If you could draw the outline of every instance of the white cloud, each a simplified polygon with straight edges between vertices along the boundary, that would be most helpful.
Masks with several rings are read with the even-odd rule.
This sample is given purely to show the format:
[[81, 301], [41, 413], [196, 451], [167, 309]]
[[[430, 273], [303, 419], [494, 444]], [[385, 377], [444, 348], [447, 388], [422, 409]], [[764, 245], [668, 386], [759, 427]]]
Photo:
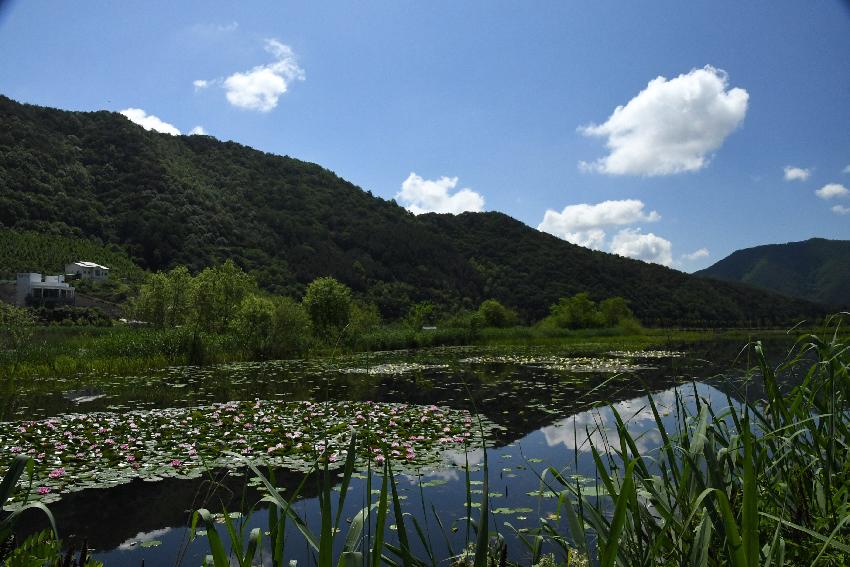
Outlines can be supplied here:
[[692, 261], [699, 259], [708, 257], [711, 254], [707, 248], [701, 248], [689, 254], [683, 254], [682, 257], [687, 260]]
[[850, 192], [847, 188], [840, 184], [834, 183], [830, 183], [815, 191], [815, 193], [819, 198], [827, 200], [834, 198], [844, 197]]
[[596, 250], [601, 250], [605, 247], [606, 241], [606, 232], [602, 229], [596, 228], [579, 231], [569, 232], [562, 232], [557, 234], [543, 227], [543, 222], [537, 229], [547, 232], [574, 244]]
[[275, 61], [269, 64], [256, 66], [247, 71], [234, 73], [223, 80], [227, 100], [234, 106], [245, 109], [263, 112], [268, 112], [276, 107], [280, 96], [287, 92], [291, 83], [296, 80], [304, 80], [305, 76], [304, 70], [298, 65], [296, 58], [291, 48], [275, 39], [266, 39], [265, 50], [275, 57]]
[[639, 222], [656, 222], [662, 217], [655, 211], [644, 213], [644, 204], [641, 200], [629, 199], [627, 200], [610, 200], [595, 204], [579, 204], [566, 206], [560, 213], [550, 209], [545, 212], [543, 220], [537, 229], [552, 234], [575, 244], [595, 249], [604, 248], [606, 234], [602, 227], [627, 225]]
[[849, 165], [844, 168], [843, 173], [850, 173], [850, 165]]
[[786, 166], [784, 169], [784, 177], [785, 181], [806, 181], [810, 177], [811, 173], [811, 169], [807, 168], [802, 168], [791, 166]]
[[[657, 448], [663, 441], [657, 427], [655, 419], [646, 397], [617, 402], [607, 407], [597, 408], [578, 413], [573, 416], [557, 421], [540, 429], [546, 443], [550, 448], [560, 444], [573, 451], [589, 452], [594, 448], [598, 451], [608, 451], [611, 440], [617, 438], [617, 422], [614, 416], [615, 409], [635, 441], [640, 454], [646, 454]], [[653, 394], [653, 400], [664, 422], [670, 422], [669, 415], [676, 409], [679, 395], [685, 399], [693, 399], [693, 392], [686, 387], [680, 387]]]
[[580, 162], [581, 169], [615, 175], [667, 175], [703, 169], [710, 160], [710, 154], [721, 146], [726, 137], [739, 126], [746, 114], [749, 96], [746, 90], [739, 88], [728, 89], [728, 77], [724, 71], [707, 66], [669, 80], [661, 76], [649, 82], [646, 88], [624, 106], [618, 106], [602, 125], [591, 124], [579, 129], [586, 135], [606, 138], [606, 146], [611, 152], [593, 163]]
[[845, 206], [841, 205], [836, 205], [831, 208], [832, 212], [837, 213], [835, 214], [845, 215], [850, 213], [850, 207]]
[[206, 88], [211, 85], [211, 81], [206, 80], [202, 79], [198, 79], [198, 80], [193, 81], [193, 86], [194, 86], [196, 90], [201, 90]]
[[206, 135], [207, 133], [203, 127], [199, 125], [197, 125], [189, 131], [188, 135]]
[[456, 214], [467, 211], [481, 211], [484, 205], [484, 197], [468, 188], [463, 188], [451, 194], [457, 186], [458, 178], [442, 177], [436, 180], [426, 180], [412, 172], [402, 184], [401, 191], [395, 196], [405, 208], [415, 214], [419, 214], [431, 212]]
[[181, 132], [173, 125], [163, 121], [156, 116], [147, 114], [144, 110], [137, 108], [127, 108], [119, 112], [133, 122], [141, 126], [147, 130], [151, 130], [172, 135], [180, 135]]
[[619, 255], [667, 266], [672, 265], [672, 246], [671, 242], [652, 233], [642, 234], [639, 229], [623, 229], [614, 236], [611, 243], [611, 251]]
[[135, 537], [132, 537], [126, 540], [118, 546], [118, 549], [126, 551], [133, 549], [141, 543], [144, 542], [155, 540], [170, 533], [174, 528], [168, 527], [146, 532], [138, 532]]

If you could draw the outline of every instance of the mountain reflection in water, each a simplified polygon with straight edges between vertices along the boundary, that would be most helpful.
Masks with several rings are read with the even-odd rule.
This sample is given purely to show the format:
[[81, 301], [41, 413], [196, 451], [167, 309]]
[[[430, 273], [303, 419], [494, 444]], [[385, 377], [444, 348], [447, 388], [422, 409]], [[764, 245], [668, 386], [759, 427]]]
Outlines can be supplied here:
[[[677, 391], [681, 403], [693, 406], [695, 394], [720, 408], [728, 405], [726, 393], [698, 380], [722, 383], [712, 379], [720, 365], [708, 364], [703, 353], [671, 358], [658, 357], [641, 360], [640, 369], [628, 374], [573, 372], [510, 360], [473, 364], [456, 362], [470, 356], [470, 349], [383, 353], [384, 363], [398, 360], [419, 362], [426, 367], [387, 375], [333, 371], [315, 364], [272, 363], [199, 369], [177, 369], [152, 375], [145, 380], [165, 386], [175, 379], [186, 385], [179, 399], [165, 395], [133, 396], [139, 390], [120, 385], [120, 380], [101, 388], [106, 397], [85, 403], [86, 407], [108, 402], [134, 408], [138, 402], [161, 407], [229, 399], [293, 399], [365, 400], [442, 405], [459, 409], [476, 409], [500, 427], [489, 441], [491, 508], [516, 527], [532, 527], [555, 508], [555, 500], [529, 496], [539, 490], [539, 471], [549, 465], [592, 484], [595, 475], [591, 447], [603, 452], [617, 434], [612, 406], [624, 420], [642, 452], [651, 452], [661, 441], [645, 392], [650, 392], [667, 427], [675, 431]], [[201, 563], [208, 546], [203, 537], [188, 543], [192, 510], [205, 506], [212, 511], [247, 512], [263, 495], [243, 477], [212, 470], [209, 476], [189, 480], [169, 478], [156, 482], [137, 481], [104, 489], [90, 489], [66, 495], [51, 505], [63, 538], [72, 543], [85, 539], [105, 565], [174, 564], [179, 557], [186, 566]], [[449, 451], [443, 455], [444, 464], [397, 477], [404, 511], [416, 516], [422, 524], [439, 533], [430, 509], [432, 504], [446, 526], [466, 514], [466, 476], [462, 468], [469, 465], [473, 482], [482, 479], [483, 448], [471, 446], [467, 452]], [[318, 528], [316, 483], [307, 481], [297, 508], [307, 515], [307, 523]], [[351, 517], [367, 502], [365, 479], [353, 479], [344, 517]], [[277, 470], [275, 483], [290, 494], [304, 478], [300, 472]], [[266, 509], [258, 506], [247, 523], [266, 530]], [[23, 519], [27, 532], [43, 527], [43, 519], [28, 513]], [[465, 539], [464, 528], [447, 535], [455, 550], [462, 549]], [[512, 534], [504, 530], [511, 556], [520, 557], [523, 548], [511, 544]], [[293, 559], [308, 559], [303, 545], [292, 545]], [[26, 407], [42, 397], [23, 394], [20, 404]], [[419, 498], [420, 482], [428, 511], [424, 516]], [[45, 410], [54, 414], [69, 410], [57, 404]], [[726, 391], [737, 394], [739, 387], [727, 386]], [[432, 538], [435, 546], [442, 536]]]

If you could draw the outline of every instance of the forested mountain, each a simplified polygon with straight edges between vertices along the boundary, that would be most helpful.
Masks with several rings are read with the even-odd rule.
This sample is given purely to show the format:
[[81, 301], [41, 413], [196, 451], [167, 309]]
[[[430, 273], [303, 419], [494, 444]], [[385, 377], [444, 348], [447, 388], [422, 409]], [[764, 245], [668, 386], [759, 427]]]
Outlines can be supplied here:
[[737, 251], [709, 267], [695, 274], [725, 281], [741, 282], [792, 297], [800, 298], [834, 307], [850, 307], [850, 241], [832, 240], [813, 238], [805, 241], [758, 246]]
[[86, 260], [109, 266], [111, 278], [138, 283], [144, 282], [145, 272], [135, 265], [124, 250], [115, 244], [106, 245], [86, 238], [64, 236], [60, 235], [0, 228], [0, 279], [14, 279], [16, 273], [33, 271], [45, 274], [61, 274], [66, 264], [80, 260]]
[[666, 268], [582, 248], [537, 231], [500, 213], [414, 216], [391, 201], [379, 199], [317, 165], [258, 151], [232, 142], [221, 142], [207, 136], [174, 136], [149, 132], [115, 112], [71, 112], [26, 105], [0, 96], [0, 226], [52, 234], [91, 238], [121, 247], [141, 267], [152, 270], [184, 264], [195, 270], [230, 258], [254, 274], [264, 289], [299, 296], [308, 282], [318, 276], [332, 275], [352, 287], [358, 295], [376, 302], [385, 316], [400, 316], [413, 301], [430, 300], [448, 309], [477, 306], [483, 299], [495, 298], [517, 309], [525, 318], [538, 319], [560, 297], [587, 290], [595, 300], [620, 294], [629, 299], [636, 315], [647, 324], [721, 325], [789, 322], [803, 316], [821, 315], [820, 307], [741, 286], [694, 277]]

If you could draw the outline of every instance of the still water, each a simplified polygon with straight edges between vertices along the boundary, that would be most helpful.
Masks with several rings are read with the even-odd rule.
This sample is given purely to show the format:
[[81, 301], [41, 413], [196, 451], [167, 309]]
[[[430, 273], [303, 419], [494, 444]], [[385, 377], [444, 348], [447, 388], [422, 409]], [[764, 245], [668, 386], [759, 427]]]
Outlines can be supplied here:
[[[40, 380], [19, 388], [4, 400], [2, 429], [20, 428], [24, 420], [41, 424], [81, 414], [114, 420], [135, 413], [143, 429], [146, 417], [180, 408], [209, 410], [215, 404], [234, 400], [325, 403], [374, 402], [375, 406], [412, 411], [436, 406], [447, 415], [454, 411], [482, 415], [488, 426], [486, 441], [492, 529], [505, 537], [510, 558], [521, 560], [528, 554], [520, 539], [526, 529], [539, 527], [541, 519], [552, 520], [557, 500], [541, 496], [541, 474], [553, 466], [590, 496], [600, 494], [590, 447], [603, 451], [614, 422], [612, 407], [626, 420], [642, 451], [650, 452], [661, 442], [646, 396], [652, 394], [668, 427], [675, 430], [677, 397], [692, 405], [696, 396], [722, 408], [732, 400], [761, 394], [754, 386], [744, 383], [738, 343], [712, 343], [638, 352], [609, 352], [584, 356], [551, 348], [456, 348], [390, 352], [308, 361], [287, 361], [166, 369], [141, 377], [88, 376], [67, 380]], [[191, 512], [203, 506], [217, 513], [228, 511], [238, 523], [267, 530], [268, 512], [258, 501], [264, 496], [247, 469], [209, 468], [186, 475], [182, 468], [145, 479], [134, 478], [130, 468], [120, 480], [68, 493], [49, 504], [65, 542], [85, 542], [106, 565], [200, 565], [209, 548], [204, 534], [190, 541]], [[397, 476], [403, 512], [417, 518], [438, 558], [459, 553], [473, 536], [467, 521], [467, 470], [474, 506], [482, 497], [485, 452], [480, 440], [469, 437], [466, 443], [448, 443], [424, 463], [411, 459]], [[381, 477], [363, 470], [350, 484], [342, 518], [350, 519], [370, 501], [376, 501]], [[307, 479], [295, 507], [318, 533], [317, 480]], [[311, 564], [311, 557], [303, 538], [292, 529], [285, 555], [303, 565]], [[305, 475], [292, 467], [275, 469], [275, 485], [291, 495]], [[27, 513], [22, 526], [29, 531], [45, 527], [42, 516]], [[263, 463], [265, 446], [242, 451], [254, 462]], [[413, 536], [414, 554], [424, 557], [427, 552]], [[475, 430], [477, 419], [452, 425]], [[0, 456], [7, 461], [10, 443], [0, 444]], [[344, 522], [337, 546], [341, 546], [348, 525]]]

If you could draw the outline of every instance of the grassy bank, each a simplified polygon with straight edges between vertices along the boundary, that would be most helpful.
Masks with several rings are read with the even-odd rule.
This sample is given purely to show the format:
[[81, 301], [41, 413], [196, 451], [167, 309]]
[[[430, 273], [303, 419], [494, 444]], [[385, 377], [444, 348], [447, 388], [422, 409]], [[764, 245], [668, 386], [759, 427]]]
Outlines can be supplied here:
[[203, 334], [194, 335], [189, 329], [157, 329], [135, 328], [123, 325], [109, 327], [40, 327], [23, 348], [0, 352], [0, 378], [22, 378], [38, 376], [68, 376], [81, 373], [131, 374], [154, 368], [195, 363], [206, 364], [242, 360], [243, 353], [235, 337], [231, 335]]
[[[111, 327], [68, 327], [58, 326], [38, 327], [31, 339], [20, 348], [0, 351], [0, 378], [23, 378], [39, 376], [61, 377], [84, 373], [102, 373], [115, 375], [136, 374], [146, 370], [186, 364], [209, 364], [257, 360], [234, 333], [195, 333], [189, 328], [161, 329], [115, 325]], [[710, 340], [747, 341], [756, 334], [762, 337], [787, 337], [787, 331], [641, 329], [638, 333], [632, 329], [612, 328], [572, 330], [534, 327], [489, 328], [474, 330], [448, 327], [429, 330], [417, 330], [399, 325], [380, 327], [370, 332], [357, 335], [345, 333], [327, 342], [309, 341], [307, 350], [299, 354], [304, 357], [327, 356], [333, 354], [450, 346], [504, 346], [515, 345], [561, 347], [571, 352], [590, 353], [612, 350], [637, 350], [668, 345], [682, 345]]]
[[[210, 364], [252, 360], [256, 359], [235, 334], [195, 333], [186, 328], [160, 329], [115, 325], [111, 327], [38, 327], [31, 339], [19, 349], [0, 351], [0, 378], [23, 378], [39, 376], [62, 377], [81, 373], [136, 374], [150, 369], [189, 364]], [[697, 341], [722, 335], [710, 332], [655, 330], [629, 334], [621, 329], [543, 330], [532, 327], [517, 327], [505, 329], [488, 328], [473, 332], [460, 328], [441, 328], [433, 330], [414, 330], [399, 326], [382, 328], [358, 336], [342, 335], [335, 340], [324, 343], [312, 341], [307, 351], [300, 354], [307, 357], [335, 354], [448, 346], [477, 345], [481, 346], [526, 345], [556, 346], [588, 352], [616, 349], [639, 349], [675, 342]]]

